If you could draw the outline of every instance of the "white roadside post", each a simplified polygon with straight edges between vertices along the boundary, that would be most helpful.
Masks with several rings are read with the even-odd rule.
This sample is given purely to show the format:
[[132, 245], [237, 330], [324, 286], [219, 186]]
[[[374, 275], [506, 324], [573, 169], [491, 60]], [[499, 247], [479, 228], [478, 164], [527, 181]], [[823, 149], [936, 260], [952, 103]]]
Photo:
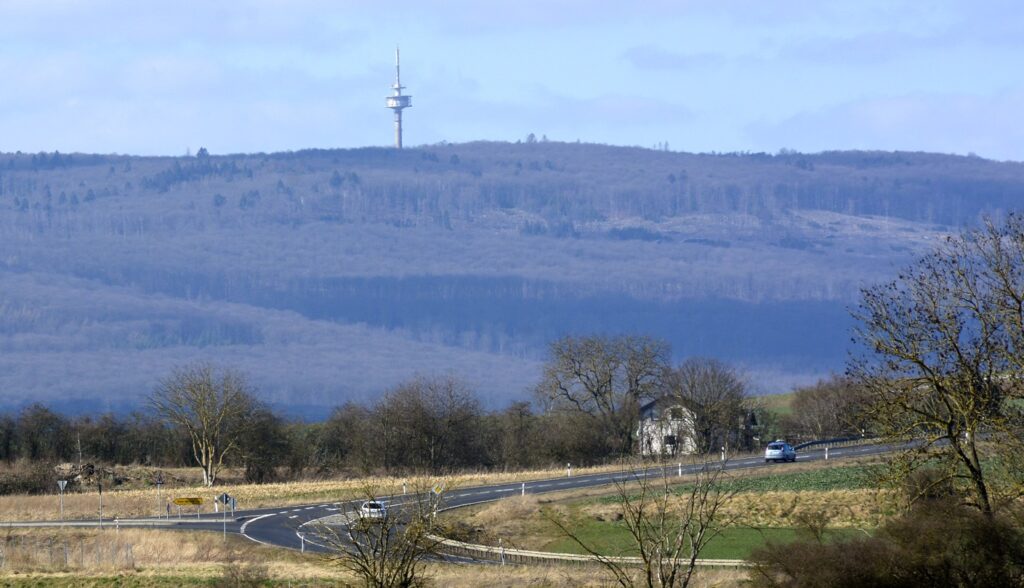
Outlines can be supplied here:
[[524, 496], [525, 496], [525, 483], [524, 481], [521, 485], [521, 495]]
[[102, 531], [103, 527], [103, 510], [102, 487], [102, 482], [97, 482], [99, 501], [99, 525]]
[[824, 459], [827, 460], [829, 459], [829, 448], [827, 445], [825, 448], [825, 452]]
[[682, 475], [682, 462], [678, 463], [678, 474], [677, 472], [678, 477], [681, 477]]
[[567, 477], [571, 477], [571, 463], [567, 463]]
[[63, 526], [64, 516], [64, 506], [63, 497], [64, 491], [68, 482], [67, 480], [58, 480], [57, 483], [59, 488], [60, 498], [60, 519]]

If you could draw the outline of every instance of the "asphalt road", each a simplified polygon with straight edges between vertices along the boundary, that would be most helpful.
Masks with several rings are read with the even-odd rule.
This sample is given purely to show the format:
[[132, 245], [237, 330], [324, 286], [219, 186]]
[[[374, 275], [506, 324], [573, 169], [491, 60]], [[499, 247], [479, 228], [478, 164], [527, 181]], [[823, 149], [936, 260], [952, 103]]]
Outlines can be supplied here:
[[[362, 500], [345, 502], [320, 503], [297, 506], [238, 511], [233, 516], [213, 513], [190, 517], [163, 519], [136, 519], [116, 521], [117, 526], [211, 531], [238, 534], [258, 543], [296, 550], [323, 551], [322, 547], [315, 543], [315, 532], [308, 527], [302, 528], [305, 523], [314, 524], [317, 520], [334, 515], [344, 515], [358, 507]], [[442, 509], [446, 510], [500, 499], [523, 493], [538, 494], [613, 484], [635, 477], [637, 472], [610, 471], [596, 474], [575, 475], [551, 479], [456, 489], [444, 494]], [[896, 447], [889, 445], [863, 445], [829, 449], [828, 456], [830, 460], [876, 455], [893, 451]], [[727, 461], [724, 466], [727, 471], [755, 468], [771, 468], [785, 472], [788, 464], [766, 464], [761, 455]], [[685, 464], [664, 467], [665, 475], [692, 474], [702, 466]], [[798, 462], [825, 460], [825, 450], [803, 450], [796, 455]], [[12, 523], [8, 526], [58, 526], [60, 522]], [[99, 521], [77, 521], [65, 523], [69, 526], [99, 526]], [[386, 500], [394, 505], [402, 503], [401, 495]], [[647, 469], [648, 474], [661, 475], [662, 468]], [[114, 521], [103, 521], [104, 526], [115, 526]]]

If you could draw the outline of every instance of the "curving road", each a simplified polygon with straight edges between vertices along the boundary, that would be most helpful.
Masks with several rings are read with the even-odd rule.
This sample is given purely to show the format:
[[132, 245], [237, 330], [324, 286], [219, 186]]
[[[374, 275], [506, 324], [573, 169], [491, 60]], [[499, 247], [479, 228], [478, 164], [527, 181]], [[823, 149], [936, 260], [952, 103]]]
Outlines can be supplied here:
[[[306, 539], [302, 525], [327, 517], [352, 511], [362, 500], [238, 511], [232, 517], [212, 513], [199, 516], [165, 519], [135, 519], [116, 521], [117, 526], [212, 531], [239, 534], [251, 540], [262, 544], [296, 550], [323, 551], [322, 547]], [[549, 479], [457, 489], [444, 496], [444, 510], [497, 500], [522, 493], [539, 494], [605, 485], [628, 480], [638, 474], [619, 471]], [[874, 444], [828, 449], [829, 460], [875, 455], [895, 451], [898, 446]], [[727, 461], [724, 469], [731, 470], [772, 467], [785, 471], [786, 465], [765, 464], [763, 457], [755, 456]], [[684, 464], [648, 469], [648, 474], [692, 474], [703, 466]], [[825, 460], [825, 449], [798, 452], [797, 462]], [[45, 522], [27, 523], [11, 522], [4, 525], [21, 527], [60, 526], [60, 522]], [[100, 526], [100, 521], [68, 521], [67, 526]], [[391, 502], [398, 505], [403, 497], [397, 496]], [[114, 526], [114, 521], [103, 521], [104, 526]]]

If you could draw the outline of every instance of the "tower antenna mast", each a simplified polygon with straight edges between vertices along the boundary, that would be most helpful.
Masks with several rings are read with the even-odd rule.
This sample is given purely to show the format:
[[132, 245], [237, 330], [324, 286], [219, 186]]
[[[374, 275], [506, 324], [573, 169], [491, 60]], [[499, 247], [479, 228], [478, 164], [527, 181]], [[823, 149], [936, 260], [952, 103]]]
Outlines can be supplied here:
[[386, 107], [394, 111], [395, 137], [395, 147], [400, 150], [403, 146], [402, 113], [403, 108], [411, 107], [411, 96], [401, 93], [406, 88], [401, 85], [400, 76], [400, 58], [399, 47], [396, 45], [396, 75], [395, 82], [392, 86], [393, 91], [393, 95], [386, 97]]

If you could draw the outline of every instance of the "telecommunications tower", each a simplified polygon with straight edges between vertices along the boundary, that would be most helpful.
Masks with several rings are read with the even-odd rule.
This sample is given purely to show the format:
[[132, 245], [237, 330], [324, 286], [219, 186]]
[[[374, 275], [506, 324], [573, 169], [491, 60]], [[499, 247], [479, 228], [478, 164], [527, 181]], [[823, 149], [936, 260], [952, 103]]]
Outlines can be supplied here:
[[403, 146], [402, 135], [402, 111], [404, 108], [411, 107], [411, 96], [401, 93], [406, 88], [401, 85], [400, 76], [400, 67], [399, 50], [396, 45], [396, 77], [395, 82], [392, 87], [393, 91], [393, 95], [386, 97], [386, 107], [394, 111], [395, 131], [395, 147], [400, 150]]

